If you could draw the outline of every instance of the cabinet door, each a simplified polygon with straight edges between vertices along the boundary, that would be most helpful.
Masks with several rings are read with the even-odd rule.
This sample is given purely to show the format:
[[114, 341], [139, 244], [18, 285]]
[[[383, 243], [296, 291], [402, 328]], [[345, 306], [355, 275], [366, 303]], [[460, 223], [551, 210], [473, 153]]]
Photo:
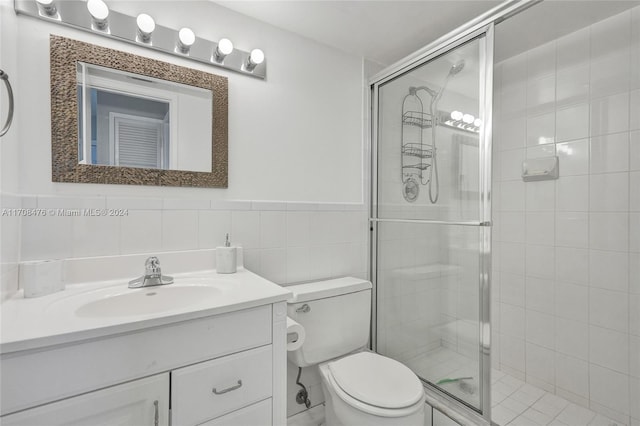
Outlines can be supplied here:
[[107, 388], [57, 402], [52, 403], [0, 418], [0, 423], [4, 426], [55, 426], [59, 425], [72, 426], [168, 426], [169, 412], [169, 374], [165, 373]]

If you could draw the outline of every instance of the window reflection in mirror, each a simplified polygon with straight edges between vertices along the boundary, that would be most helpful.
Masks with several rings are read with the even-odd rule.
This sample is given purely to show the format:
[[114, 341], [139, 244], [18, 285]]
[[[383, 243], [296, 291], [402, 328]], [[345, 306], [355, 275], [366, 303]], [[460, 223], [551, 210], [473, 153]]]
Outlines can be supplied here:
[[78, 125], [78, 158], [80, 164], [106, 165], [171, 170], [211, 172], [212, 161], [211, 130], [210, 122], [212, 114], [212, 91], [201, 88], [120, 71], [78, 61], [77, 67]]

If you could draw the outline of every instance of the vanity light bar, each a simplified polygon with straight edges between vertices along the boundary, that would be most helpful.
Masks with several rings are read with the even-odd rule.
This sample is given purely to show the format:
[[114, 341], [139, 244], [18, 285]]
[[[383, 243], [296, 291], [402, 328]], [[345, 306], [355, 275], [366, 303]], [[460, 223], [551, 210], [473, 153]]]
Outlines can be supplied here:
[[472, 133], [479, 133], [482, 125], [482, 120], [473, 116], [473, 115], [455, 110], [449, 114], [445, 112], [440, 112], [440, 118], [439, 122], [444, 125], [453, 128]]
[[[144, 14], [132, 16], [110, 10], [103, 0], [76, 1], [36, 0], [15, 0], [14, 7], [16, 13], [90, 32], [95, 34], [141, 46], [172, 55], [219, 67], [246, 75], [262, 79], [266, 79], [266, 62], [263, 51], [255, 48], [250, 52], [236, 49], [229, 39], [221, 39], [218, 43], [198, 37], [188, 27], [177, 30], [157, 25], [151, 16]], [[188, 35], [184, 30], [191, 31]]]

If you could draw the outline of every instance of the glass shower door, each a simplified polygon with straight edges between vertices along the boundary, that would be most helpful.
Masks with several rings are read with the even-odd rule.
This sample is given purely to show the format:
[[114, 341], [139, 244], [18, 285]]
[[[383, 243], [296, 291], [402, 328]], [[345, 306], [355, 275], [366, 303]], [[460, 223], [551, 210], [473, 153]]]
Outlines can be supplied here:
[[374, 226], [373, 274], [376, 284], [376, 322], [375, 345], [377, 352], [398, 360], [409, 366], [427, 385], [452, 397], [486, 418], [489, 410], [488, 374], [489, 366], [488, 300], [490, 237], [489, 175], [491, 82], [492, 46], [488, 41], [493, 27], [489, 27], [423, 58], [420, 62], [373, 85], [374, 113], [374, 188], [371, 220]]

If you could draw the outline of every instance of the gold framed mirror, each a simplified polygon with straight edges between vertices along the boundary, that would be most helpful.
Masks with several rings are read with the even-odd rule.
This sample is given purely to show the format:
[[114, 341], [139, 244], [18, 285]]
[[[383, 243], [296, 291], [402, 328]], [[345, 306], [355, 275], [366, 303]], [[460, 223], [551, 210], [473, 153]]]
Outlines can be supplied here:
[[[58, 36], [50, 35], [51, 93], [52, 181], [60, 182], [226, 188], [228, 184], [228, 83], [227, 78], [181, 66]], [[165, 115], [154, 118], [141, 110], [132, 112], [132, 105], [151, 105]], [[188, 105], [184, 93], [194, 97], [201, 107], [179, 107]], [[168, 93], [166, 105], [156, 108], [162, 101], [160, 93]], [[193, 118], [194, 113], [203, 111], [208, 115]], [[100, 151], [106, 152], [105, 160], [100, 159]], [[136, 83], [140, 88], [139, 94], [135, 87]], [[211, 159], [209, 168], [207, 157]]]

